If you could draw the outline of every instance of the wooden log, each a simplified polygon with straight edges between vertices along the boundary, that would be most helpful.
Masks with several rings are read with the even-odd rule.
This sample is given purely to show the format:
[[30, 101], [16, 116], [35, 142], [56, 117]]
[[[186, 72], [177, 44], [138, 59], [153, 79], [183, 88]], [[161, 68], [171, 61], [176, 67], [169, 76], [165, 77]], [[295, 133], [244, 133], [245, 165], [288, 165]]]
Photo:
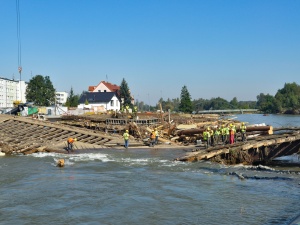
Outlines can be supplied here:
[[[247, 127], [246, 132], [253, 132], [255, 131], [268, 132], [268, 134], [273, 134], [273, 127], [271, 126], [258, 126], [254, 127]], [[177, 131], [177, 134], [178, 136], [183, 135], [189, 135], [202, 134], [205, 130], [205, 128], [200, 128], [196, 129], [190, 129]], [[237, 132], [240, 132], [240, 130], [238, 127]]]
[[205, 129], [204, 128], [202, 129], [193, 129], [181, 130], [176, 133], [178, 136], [184, 135], [188, 135], [189, 136], [197, 134], [201, 134], [203, 133]]
[[197, 157], [199, 160], [205, 159], [209, 159], [218, 155], [223, 154], [227, 154], [229, 153], [229, 149], [227, 148], [228, 149], [223, 149], [212, 151], [206, 154], [201, 155]]

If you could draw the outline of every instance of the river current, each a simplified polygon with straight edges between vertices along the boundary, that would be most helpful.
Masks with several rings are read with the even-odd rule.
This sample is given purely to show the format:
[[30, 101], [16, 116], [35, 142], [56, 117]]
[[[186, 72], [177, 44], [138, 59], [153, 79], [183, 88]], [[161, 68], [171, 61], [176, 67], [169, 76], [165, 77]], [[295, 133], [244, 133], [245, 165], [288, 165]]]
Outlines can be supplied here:
[[[279, 225], [288, 224], [300, 214], [300, 167], [283, 168], [258, 166], [227, 166], [206, 162], [189, 163], [172, 161], [173, 159], [184, 155], [186, 151], [178, 149], [152, 149], [146, 150], [129, 148], [128, 150], [87, 150], [82, 154], [69, 154], [40, 153], [25, 156], [17, 155], [0, 157], [0, 224], [84, 224], [88, 225], [105, 224], [109, 225], [120, 224], [202, 224], [206, 225], [259, 224], [268, 224]], [[248, 122], [249, 124], [262, 123], [276, 127], [283, 126], [300, 126], [300, 116], [280, 116], [274, 115], [266, 116], [250, 114], [233, 116], [238, 120]], [[56, 167], [56, 161], [61, 158], [65, 158], [66, 164], [63, 168]], [[246, 179], [240, 179], [238, 175], [242, 175]]]

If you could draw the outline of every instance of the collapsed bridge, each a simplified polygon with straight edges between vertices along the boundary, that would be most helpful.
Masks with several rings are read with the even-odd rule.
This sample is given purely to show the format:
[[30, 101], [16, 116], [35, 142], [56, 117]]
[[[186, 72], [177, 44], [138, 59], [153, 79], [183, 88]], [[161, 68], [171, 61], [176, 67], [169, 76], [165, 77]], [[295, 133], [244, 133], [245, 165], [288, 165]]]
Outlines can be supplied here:
[[239, 164], [239, 163], [256, 165], [257, 164], [262, 164], [267, 165], [271, 163], [273, 159], [278, 157], [291, 155], [300, 153], [300, 134], [299, 129], [293, 129], [292, 131], [280, 134], [263, 136], [260, 136], [246, 142], [238, 142], [233, 144], [221, 145], [205, 149], [195, 149], [191, 152], [189, 152], [184, 156], [174, 160], [181, 161], [185, 161], [192, 162], [204, 160], [208, 160], [228, 164]]

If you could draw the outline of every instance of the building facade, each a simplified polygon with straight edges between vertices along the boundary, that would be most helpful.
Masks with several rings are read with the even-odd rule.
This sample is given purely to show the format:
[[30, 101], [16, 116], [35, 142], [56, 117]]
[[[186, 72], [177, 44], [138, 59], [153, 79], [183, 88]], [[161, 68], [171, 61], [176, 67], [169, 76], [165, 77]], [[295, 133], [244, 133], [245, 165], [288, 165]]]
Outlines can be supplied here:
[[111, 92], [88, 92], [80, 96], [78, 108], [81, 109], [89, 109], [95, 112], [105, 112], [111, 110], [115, 111], [119, 111], [120, 109], [120, 100], [116, 94], [117, 93]]
[[56, 100], [56, 104], [61, 105], [62, 105], [66, 103], [68, 97], [68, 93], [66, 92], [57, 92], [55, 93], [56, 97], [55, 95]]
[[10, 108], [14, 106], [14, 102], [18, 101], [24, 103], [26, 103], [26, 99], [25, 92], [26, 94], [27, 83], [24, 81], [18, 81], [0, 77], [0, 108]]

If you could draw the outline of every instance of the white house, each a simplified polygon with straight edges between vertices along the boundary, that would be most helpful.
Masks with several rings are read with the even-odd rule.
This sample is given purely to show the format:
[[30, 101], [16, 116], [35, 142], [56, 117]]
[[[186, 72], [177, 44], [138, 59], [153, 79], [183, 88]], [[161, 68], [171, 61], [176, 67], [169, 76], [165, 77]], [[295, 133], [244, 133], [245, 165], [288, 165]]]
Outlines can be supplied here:
[[[119, 95], [120, 87], [119, 85], [118, 87], [118, 85], [103, 81], [102, 81], [96, 86], [89, 86], [88, 89], [89, 92], [114, 92], [118, 95]], [[131, 102], [134, 106], [135, 102], [134, 97], [131, 94]]]
[[83, 94], [82, 94], [79, 100], [79, 103], [78, 108], [81, 109], [90, 109], [94, 111], [95, 112], [105, 112], [109, 110], [118, 111], [120, 110], [120, 100], [115, 92], [87, 92]]

